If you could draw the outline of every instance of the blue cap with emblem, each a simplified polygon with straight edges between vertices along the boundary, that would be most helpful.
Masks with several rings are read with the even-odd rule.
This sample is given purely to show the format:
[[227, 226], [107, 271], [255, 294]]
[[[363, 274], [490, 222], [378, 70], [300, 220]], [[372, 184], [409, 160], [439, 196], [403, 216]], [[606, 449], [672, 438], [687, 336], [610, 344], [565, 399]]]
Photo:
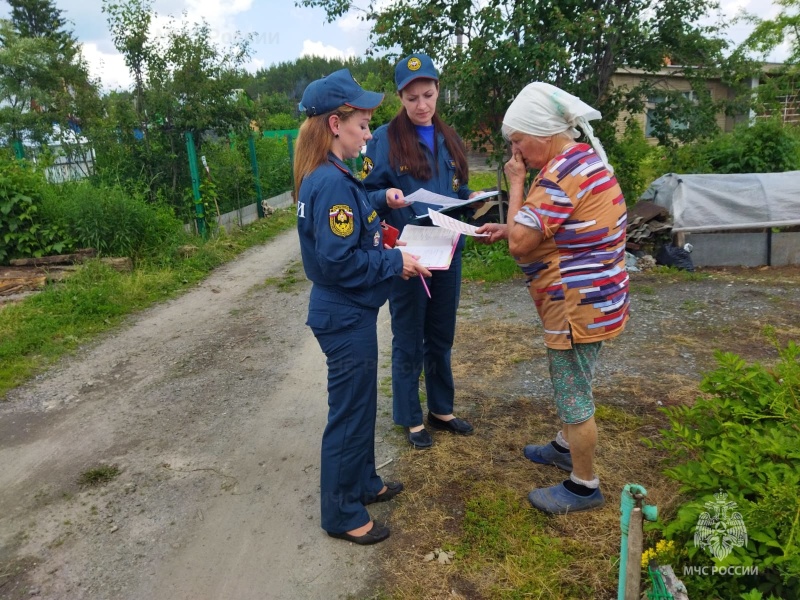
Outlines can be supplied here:
[[395, 81], [398, 92], [405, 88], [408, 84], [417, 79], [423, 78], [438, 81], [439, 77], [438, 71], [433, 64], [432, 60], [428, 55], [420, 53], [414, 53], [404, 58], [398, 62], [395, 68]]
[[384, 98], [384, 94], [364, 90], [355, 80], [348, 69], [342, 69], [327, 76], [312, 82], [305, 89], [298, 108], [310, 117], [324, 114], [334, 110], [344, 105], [363, 110], [372, 110], [378, 107]]

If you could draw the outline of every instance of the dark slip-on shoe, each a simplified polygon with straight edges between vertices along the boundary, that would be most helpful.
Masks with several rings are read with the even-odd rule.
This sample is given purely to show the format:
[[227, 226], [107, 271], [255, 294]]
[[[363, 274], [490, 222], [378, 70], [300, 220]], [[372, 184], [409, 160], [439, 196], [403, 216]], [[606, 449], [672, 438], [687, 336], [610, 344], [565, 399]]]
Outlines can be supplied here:
[[377, 521], [373, 521], [373, 527], [367, 532], [360, 536], [355, 536], [345, 532], [341, 533], [327, 532], [330, 537], [347, 541], [360, 545], [372, 545], [386, 540], [390, 535], [390, 530], [386, 527]]
[[383, 492], [374, 497], [375, 498], [364, 503], [365, 506], [377, 502], [387, 502], [391, 500], [401, 492], [403, 491], [404, 487], [401, 482], [383, 482], [387, 489]]
[[446, 421], [438, 418], [429, 412], [427, 416], [428, 425], [435, 429], [449, 432], [460, 435], [468, 435], [473, 433], [474, 429], [472, 425], [463, 419], [455, 418]]
[[416, 449], [425, 449], [430, 448], [433, 444], [433, 440], [429, 433], [425, 428], [417, 432], [411, 432], [407, 427], [406, 429], [408, 442]]

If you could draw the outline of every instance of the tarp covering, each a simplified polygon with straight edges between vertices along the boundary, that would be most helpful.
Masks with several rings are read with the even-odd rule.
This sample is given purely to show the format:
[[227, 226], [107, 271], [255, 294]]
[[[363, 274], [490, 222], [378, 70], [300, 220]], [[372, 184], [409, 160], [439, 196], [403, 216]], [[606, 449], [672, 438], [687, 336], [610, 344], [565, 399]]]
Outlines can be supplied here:
[[714, 175], [684, 175], [669, 173], [654, 181], [639, 200], [648, 200], [668, 209], [673, 218], [673, 231], [697, 232], [769, 227], [783, 227], [800, 224], [800, 170], [780, 173]]

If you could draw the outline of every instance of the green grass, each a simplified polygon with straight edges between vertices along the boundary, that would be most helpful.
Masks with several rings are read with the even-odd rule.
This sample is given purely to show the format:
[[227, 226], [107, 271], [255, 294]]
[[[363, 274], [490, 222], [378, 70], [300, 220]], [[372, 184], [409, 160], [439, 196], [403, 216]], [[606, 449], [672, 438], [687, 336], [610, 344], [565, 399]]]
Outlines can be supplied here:
[[119, 475], [120, 471], [118, 466], [102, 464], [94, 468], [86, 471], [79, 477], [78, 484], [86, 486], [95, 486], [107, 483]]
[[497, 177], [495, 171], [487, 172], [473, 172], [470, 173], [469, 184], [470, 189], [477, 190], [497, 187]]
[[631, 284], [630, 287], [630, 294], [652, 295], [656, 294], [655, 293], [655, 289], [651, 286], [647, 285]]
[[306, 280], [302, 272], [302, 263], [296, 262], [291, 264], [285, 269], [280, 277], [268, 278], [264, 281], [266, 285], [273, 285], [281, 292], [286, 293], [294, 291], [298, 282]]
[[691, 300], [686, 300], [681, 304], [681, 309], [688, 312], [697, 312], [703, 309], [707, 306], [705, 302], [699, 300], [689, 299]]
[[491, 598], [506, 599], [539, 598], [571, 598], [592, 597], [591, 591], [580, 585], [579, 579], [571, 577], [570, 566], [585, 560], [585, 550], [575, 543], [561, 537], [552, 537], [546, 534], [548, 517], [526, 506], [516, 490], [509, 489], [495, 483], [486, 483], [467, 501], [463, 525], [463, 535], [456, 548], [456, 559], [462, 572], [476, 574], [490, 569], [499, 575], [493, 588]]
[[196, 242], [199, 248], [188, 257], [184, 257], [178, 247], [171, 248], [159, 256], [139, 263], [133, 273], [119, 273], [97, 261], [90, 262], [63, 283], [50, 284], [41, 292], [0, 311], [0, 400], [4, 399], [8, 391], [18, 386], [64, 355], [72, 352], [101, 333], [117, 325], [128, 315], [162, 300], [176, 296], [205, 277], [211, 270], [236, 256], [248, 248], [265, 242], [296, 223], [294, 210], [288, 209], [274, 214], [230, 235], [223, 235], [205, 243]]
[[654, 274], [682, 281], [695, 281], [708, 279], [709, 275], [704, 273], [692, 272], [680, 269], [670, 266], [657, 266], [648, 272]]
[[462, 256], [462, 277], [467, 280], [492, 282], [505, 281], [521, 274], [520, 270], [513, 258], [509, 255], [507, 241], [501, 241], [491, 245], [477, 244], [472, 238], [468, 238]]

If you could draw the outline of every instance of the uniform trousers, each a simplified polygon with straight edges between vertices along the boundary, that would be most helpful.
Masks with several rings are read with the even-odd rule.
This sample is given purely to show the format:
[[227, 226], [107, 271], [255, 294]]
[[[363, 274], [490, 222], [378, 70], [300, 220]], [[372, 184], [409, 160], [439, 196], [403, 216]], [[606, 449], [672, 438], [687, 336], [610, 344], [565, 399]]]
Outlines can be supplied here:
[[448, 270], [431, 270], [432, 277], [427, 279], [431, 295], [430, 300], [417, 277], [407, 280], [393, 278], [389, 298], [392, 330], [393, 334], [392, 347], [393, 418], [395, 423], [402, 426], [410, 427], [423, 424], [423, 417], [419, 394], [419, 378], [424, 368], [428, 410], [436, 414], [446, 415], [453, 413], [454, 395], [454, 384], [451, 366], [451, 351], [454, 340], [457, 308], [459, 303], [461, 283], [461, 253], [457, 250]]
[[342, 533], [367, 524], [371, 519], [363, 503], [374, 499], [384, 485], [375, 468], [374, 444], [377, 403], [377, 366], [378, 354], [376, 325], [378, 309], [362, 308], [316, 299], [312, 295], [308, 323], [327, 359], [328, 375], [328, 421], [323, 434], [321, 452], [321, 523], [324, 530], [335, 533]]

